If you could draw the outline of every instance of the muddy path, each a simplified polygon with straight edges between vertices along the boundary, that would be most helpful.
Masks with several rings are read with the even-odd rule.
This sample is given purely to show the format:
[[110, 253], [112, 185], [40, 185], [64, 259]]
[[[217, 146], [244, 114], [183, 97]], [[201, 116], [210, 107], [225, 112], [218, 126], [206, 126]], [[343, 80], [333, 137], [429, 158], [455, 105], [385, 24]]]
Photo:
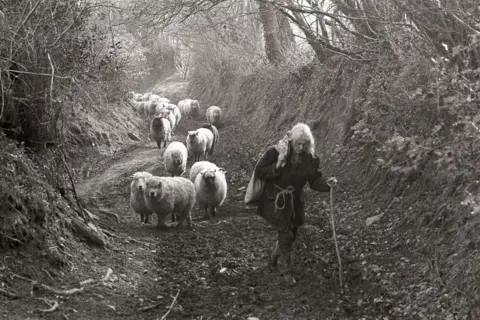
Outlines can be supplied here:
[[[328, 196], [319, 196], [307, 191], [308, 203], [307, 211], [309, 224], [302, 228], [296, 245], [296, 286], [287, 289], [280, 275], [270, 273], [266, 266], [267, 248], [275, 241], [275, 233], [253, 210], [243, 205], [243, 191], [239, 190], [245, 183], [234, 172], [243, 165], [242, 160], [229, 156], [227, 147], [235, 142], [235, 136], [220, 129], [221, 143], [209, 160], [227, 169], [228, 197], [216, 216], [206, 221], [202, 219], [203, 213], [198, 207], [193, 212], [194, 228], [155, 230], [156, 216], [149, 225], [141, 225], [139, 216], [132, 211], [128, 203], [130, 176], [137, 171], [147, 171], [157, 175], [165, 175], [162, 154], [153, 142], [131, 148], [101, 162], [90, 178], [79, 185], [77, 190], [82, 198], [94, 199], [95, 204], [120, 216], [118, 225], [110, 220], [115, 236], [110, 239], [110, 249], [95, 251], [95, 260], [91, 262], [90, 269], [85, 268], [79, 281], [89, 278], [101, 279], [110, 267], [113, 272], [111, 278], [70, 301], [77, 312], [74, 318], [89, 319], [160, 319], [168, 311], [173, 300], [177, 297], [168, 315], [168, 319], [246, 319], [250, 317], [265, 319], [378, 319], [389, 315], [403, 283], [394, 281], [380, 281], [394, 270], [394, 278], [412, 271], [405, 267], [403, 271], [396, 264], [395, 256], [401, 257], [401, 250], [393, 250], [388, 241], [381, 240], [392, 236], [383, 233], [383, 229], [374, 227], [366, 234], [356, 226], [364, 218], [362, 198], [347, 198], [339, 193], [337, 208], [342, 212], [338, 224], [339, 239], [342, 243], [345, 291], [339, 290], [337, 264], [328, 217]], [[185, 119], [182, 128], [173, 137], [173, 141], [184, 141], [188, 130], [195, 130], [202, 122]]]
[[[149, 225], [140, 224], [140, 217], [129, 207], [129, 186], [133, 172], [146, 171], [156, 175], [165, 175], [162, 153], [153, 142], [131, 146], [113, 156], [101, 159], [92, 166], [89, 178], [77, 185], [77, 192], [93, 213], [102, 208], [119, 216], [119, 221], [100, 214], [99, 224], [109, 232], [108, 247], [104, 249], [81, 247], [75, 251], [74, 264], [50, 279], [49, 285], [66, 289], [82, 286], [84, 290], [80, 293], [64, 296], [52, 295], [47, 297], [60, 303], [58, 311], [43, 316], [31, 309], [45, 308], [45, 304], [32, 295], [18, 300], [12, 300], [0, 315], [4, 319], [162, 319], [168, 311], [167, 319], [336, 319], [436, 319], [422, 316], [426, 309], [425, 305], [436, 299], [436, 291], [430, 290], [425, 275], [425, 264], [410, 250], [412, 243], [402, 237], [399, 220], [394, 215], [366, 229], [364, 219], [376, 213], [376, 208], [368, 203], [368, 196], [355, 194], [354, 190], [340, 190], [334, 195], [338, 237], [342, 254], [344, 289], [340, 290], [338, 282], [338, 268], [329, 220], [328, 194], [318, 194], [306, 189], [307, 224], [300, 229], [295, 245], [295, 275], [298, 284], [289, 288], [285, 286], [281, 275], [270, 273], [267, 267], [267, 249], [275, 242], [276, 234], [252, 209], [244, 206], [242, 187], [246, 186], [251, 173], [246, 158], [237, 155], [254, 144], [242, 127], [230, 126], [220, 130], [220, 143], [214, 154], [209, 160], [227, 169], [228, 197], [215, 217], [203, 221], [203, 211], [196, 207], [193, 213], [194, 228], [155, 230], [156, 216]], [[185, 141], [187, 131], [199, 128], [203, 121], [185, 119], [173, 137], [173, 141]], [[35, 263], [36, 271], [42, 269]]]

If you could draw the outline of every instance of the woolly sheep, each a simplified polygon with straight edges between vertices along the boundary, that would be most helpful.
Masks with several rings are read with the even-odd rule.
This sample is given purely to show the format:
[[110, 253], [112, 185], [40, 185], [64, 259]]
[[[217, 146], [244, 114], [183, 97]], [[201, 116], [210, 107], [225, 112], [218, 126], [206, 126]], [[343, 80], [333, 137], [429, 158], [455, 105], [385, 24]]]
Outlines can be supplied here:
[[163, 109], [160, 113], [160, 117], [161, 116], [166, 119], [170, 122], [171, 130], [173, 132], [176, 125], [176, 119], [175, 115], [171, 111], [167, 109]]
[[188, 154], [186, 146], [181, 142], [175, 141], [171, 143], [166, 149], [164, 153], [164, 163], [166, 171], [173, 176], [181, 176], [185, 172], [186, 168]]
[[162, 102], [168, 104], [171, 102], [168, 98], [163, 97], [159, 97], [161, 98], [157, 100], [160, 102]]
[[190, 116], [195, 117], [198, 115], [200, 107], [199, 104], [198, 100], [186, 99], [179, 101], [178, 106], [183, 116], [187, 117]]
[[198, 100], [192, 100], [191, 104], [191, 108], [190, 115], [193, 117], [197, 117], [200, 112], [200, 106]]
[[135, 172], [132, 177], [133, 179], [130, 185], [130, 204], [133, 210], [140, 215], [141, 221], [143, 223], [149, 223], [149, 218], [153, 211], [148, 208], [145, 203], [144, 196], [144, 191], [146, 187], [146, 178], [154, 176], [147, 172]]
[[217, 106], [210, 106], [206, 111], [206, 116], [207, 122], [218, 127], [222, 124], [222, 110]]
[[192, 226], [191, 215], [191, 211], [195, 204], [195, 185], [189, 180], [182, 177], [162, 177], [154, 176], [146, 179], [145, 202], [148, 208], [157, 214], [158, 219], [157, 228], [166, 227], [165, 220], [169, 213], [175, 214], [178, 219], [177, 227], [181, 226], [186, 219], [189, 226]]
[[167, 141], [171, 141], [171, 131], [170, 122], [166, 119], [160, 116], [157, 116], [152, 119], [150, 127], [150, 131], [152, 139], [156, 141], [158, 148], [161, 149], [161, 143], [163, 140], [164, 144], [164, 147], [166, 147]]
[[142, 96], [142, 100], [145, 101], [149, 101], [149, 98], [152, 93], [150, 92], [146, 93], [145, 92]]
[[181, 111], [180, 110], [177, 105], [171, 104], [167, 104], [166, 108], [174, 113], [174, 114], [176, 118], [176, 124], [178, 125], [182, 117]]
[[143, 95], [141, 94], [135, 93], [134, 91], [130, 91], [127, 93], [127, 97], [133, 101], [142, 101], [142, 99]]
[[213, 146], [214, 140], [213, 132], [208, 129], [204, 128], [200, 128], [194, 131], [188, 131], [187, 139], [186, 140], [187, 144], [187, 148], [194, 156], [194, 162], [199, 161], [202, 153], [207, 161], [208, 157], [207, 154]]
[[192, 182], [195, 182], [195, 180], [199, 172], [200, 173], [202, 170], [207, 169], [219, 169], [216, 164], [213, 163], [209, 161], [198, 161], [193, 164], [190, 169], [189, 178]]
[[200, 207], [205, 209], [205, 214], [204, 218], [208, 218], [208, 207], [211, 208], [210, 212], [214, 217], [216, 214], [216, 208], [221, 206], [225, 200], [227, 193], [227, 183], [225, 177], [225, 170], [220, 168], [212, 169], [211, 167], [203, 170], [196, 176], [194, 184], [196, 195], [196, 201]]
[[219, 145], [218, 144], [219, 137], [219, 133], [217, 129], [214, 125], [208, 124], [203, 124], [202, 127], [210, 130], [213, 134], [214, 139], [213, 142], [212, 146], [209, 151], [208, 154], [211, 155], [213, 154], [215, 146]]
[[165, 109], [166, 105], [165, 103], [161, 102], [155, 102], [156, 104], [156, 106], [154, 114], [156, 116], [161, 115], [162, 111]]

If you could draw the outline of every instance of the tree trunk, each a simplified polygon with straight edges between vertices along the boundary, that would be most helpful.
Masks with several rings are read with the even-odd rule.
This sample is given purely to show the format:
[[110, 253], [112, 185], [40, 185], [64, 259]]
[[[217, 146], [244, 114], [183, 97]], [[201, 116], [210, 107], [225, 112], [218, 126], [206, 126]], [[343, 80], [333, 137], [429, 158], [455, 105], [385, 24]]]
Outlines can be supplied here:
[[280, 11], [276, 10], [277, 22], [279, 30], [279, 39], [281, 47], [283, 51], [283, 52], [287, 52], [291, 50], [295, 43], [294, 35], [288, 18], [283, 14]]
[[259, 12], [260, 20], [262, 24], [264, 32], [265, 50], [267, 58], [269, 62], [275, 65], [284, 60], [284, 56], [280, 39], [279, 28], [277, 21], [277, 10], [272, 4], [260, 1], [259, 4]]

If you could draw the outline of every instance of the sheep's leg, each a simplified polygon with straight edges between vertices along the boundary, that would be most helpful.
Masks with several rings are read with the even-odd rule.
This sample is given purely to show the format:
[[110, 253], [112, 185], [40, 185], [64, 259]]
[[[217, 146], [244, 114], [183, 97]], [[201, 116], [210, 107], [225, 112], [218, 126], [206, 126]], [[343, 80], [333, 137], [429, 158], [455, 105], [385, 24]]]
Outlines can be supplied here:
[[147, 224], [149, 223], [149, 220], [150, 214], [146, 214], [145, 216], [144, 214], [144, 223]]
[[140, 214], [141, 223], [144, 223], [144, 214]]
[[157, 213], [158, 222], [157, 223], [157, 229], [164, 228], [166, 227], [166, 223], [165, 220], [167, 215]]
[[172, 222], [175, 222], [176, 220], [176, 216], [174, 212], [173, 214], [172, 212], [171, 217]]
[[165, 138], [164, 143], [164, 147], [166, 147], [167, 141]]
[[211, 208], [211, 212], [212, 216], [216, 216], [216, 210], [215, 206], [212, 206]]
[[157, 145], [158, 148], [161, 149], [161, 141], [156, 141]]
[[205, 206], [205, 210], [204, 219], [208, 219], [209, 218], [208, 211], [208, 206], [209, 205]]

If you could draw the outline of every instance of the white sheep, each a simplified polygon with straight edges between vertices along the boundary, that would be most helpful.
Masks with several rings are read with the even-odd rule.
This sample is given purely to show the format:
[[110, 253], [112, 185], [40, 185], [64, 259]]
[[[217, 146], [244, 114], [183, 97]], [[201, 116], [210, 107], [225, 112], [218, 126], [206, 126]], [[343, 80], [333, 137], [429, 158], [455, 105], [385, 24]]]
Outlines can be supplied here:
[[192, 182], [195, 182], [195, 180], [199, 172], [200, 173], [202, 170], [207, 169], [219, 169], [216, 164], [213, 163], [209, 161], [198, 161], [193, 164], [190, 169], [189, 178]]
[[160, 99], [158, 99], [158, 102], [162, 102], [168, 104], [171, 102], [169, 99], [164, 97], [160, 97]]
[[148, 93], [144, 93], [142, 96], [142, 100], [145, 101], [149, 101], [150, 94], [151, 95], [153, 94], [150, 92], [146, 92]]
[[198, 100], [186, 99], [179, 101], [177, 105], [179, 108], [183, 116], [187, 117], [190, 116], [195, 117], [199, 114], [200, 108], [200, 106]]
[[176, 125], [176, 118], [172, 111], [171, 111], [167, 109], [163, 109], [160, 113], [160, 116], [168, 120], [170, 123], [172, 134], [174, 130]]
[[222, 110], [217, 106], [210, 106], [206, 111], [206, 116], [207, 122], [218, 127], [222, 124]]
[[176, 118], [176, 124], [177, 126], [182, 117], [182, 115], [180, 109], [174, 104], [169, 103], [169, 104], [166, 105], [166, 108], [171, 111], [172, 111]]
[[156, 116], [161, 115], [162, 111], [165, 109], [166, 105], [165, 103], [157, 101], [156, 103], [155, 101], [156, 106], [154, 114]]
[[166, 171], [173, 176], [181, 176], [185, 172], [186, 168], [188, 154], [186, 146], [181, 142], [175, 141], [171, 143], [166, 149], [164, 153], [164, 163]]
[[130, 184], [130, 204], [133, 210], [140, 215], [141, 221], [143, 223], [149, 223], [149, 218], [153, 211], [148, 208], [145, 203], [144, 196], [144, 192], [146, 188], [146, 178], [154, 176], [147, 172], [137, 172], [132, 175], [133, 180]]
[[212, 169], [211, 167], [203, 170], [196, 176], [194, 184], [196, 195], [196, 201], [200, 207], [205, 209], [205, 214], [204, 218], [208, 218], [208, 207], [211, 208], [210, 212], [214, 217], [216, 214], [216, 208], [221, 206], [225, 200], [227, 193], [227, 183], [225, 177], [226, 170], [220, 168]]
[[129, 91], [127, 94], [127, 96], [130, 100], [135, 101], [142, 101], [142, 99], [143, 95], [141, 94], [136, 93], [133, 91]]
[[204, 128], [208, 129], [212, 132], [214, 139], [212, 146], [208, 152], [209, 155], [212, 155], [214, 152], [215, 146], [219, 145], [218, 144], [219, 137], [219, 133], [217, 129], [214, 125], [206, 123], [202, 125], [202, 128]]
[[146, 179], [145, 203], [148, 208], [157, 214], [158, 219], [157, 228], [166, 227], [165, 220], [169, 213], [175, 214], [178, 219], [177, 227], [181, 226], [186, 219], [188, 224], [187, 225], [192, 226], [191, 215], [191, 211], [195, 204], [195, 185], [189, 180], [182, 177], [162, 177], [154, 176]]
[[165, 148], [167, 143], [171, 140], [171, 131], [170, 122], [166, 119], [160, 116], [157, 116], [152, 119], [150, 127], [151, 138], [156, 141], [158, 148], [161, 149], [161, 143], [163, 140], [164, 144]]
[[208, 129], [204, 128], [200, 128], [194, 131], [188, 131], [187, 139], [186, 139], [188, 151], [194, 155], [194, 162], [199, 161], [202, 154], [203, 154], [206, 161], [208, 158], [207, 154], [214, 145], [214, 137], [213, 133]]

